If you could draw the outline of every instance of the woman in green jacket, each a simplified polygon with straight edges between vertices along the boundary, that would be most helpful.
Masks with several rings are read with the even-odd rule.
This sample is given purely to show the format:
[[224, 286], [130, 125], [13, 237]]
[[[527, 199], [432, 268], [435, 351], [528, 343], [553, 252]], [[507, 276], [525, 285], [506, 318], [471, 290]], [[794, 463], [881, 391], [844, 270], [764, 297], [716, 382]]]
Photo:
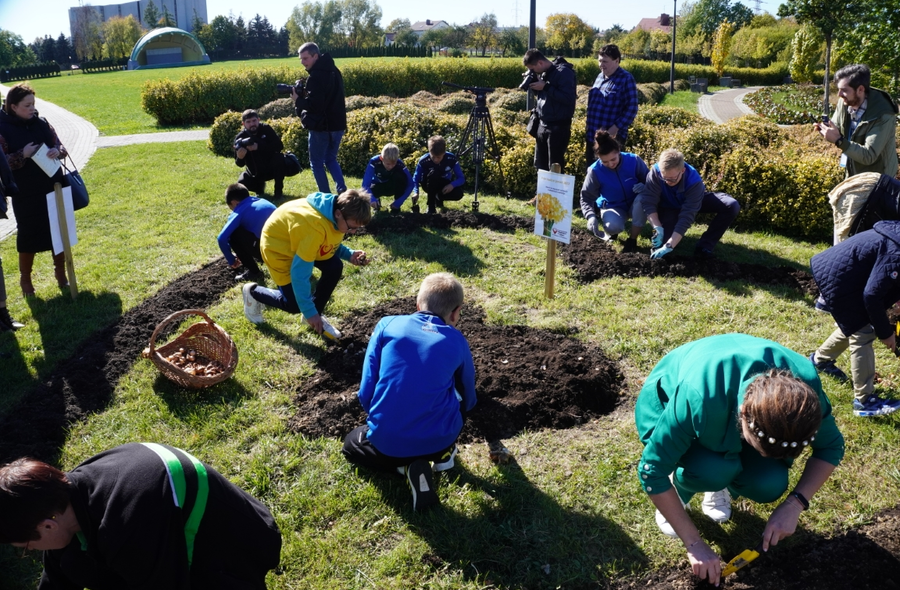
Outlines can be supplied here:
[[763, 551], [795, 532], [799, 515], [842, 459], [845, 446], [814, 368], [807, 358], [771, 341], [740, 334], [727, 334], [700, 339], [677, 348], [662, 359], [648, 376], [637, 400], [635, 415], [638, 432], [645, 448], [638, 466], [640, 482], [657, 509], [656, 522], [665, 534], [682, 539], [695, 575], [717, 584], [723, 568], [719, 557], [701, 538], [685, 509], [694, 494], [704, 492], [703, 512], [718, 522], [726, 522], [731, 516], [731, 497], [744, 496], [756, 502], [771, 503], [783, 496], [788, 486], [788, 469], [807, 446], [813, 450], [797, 486], [773, 512], [762, 534]]

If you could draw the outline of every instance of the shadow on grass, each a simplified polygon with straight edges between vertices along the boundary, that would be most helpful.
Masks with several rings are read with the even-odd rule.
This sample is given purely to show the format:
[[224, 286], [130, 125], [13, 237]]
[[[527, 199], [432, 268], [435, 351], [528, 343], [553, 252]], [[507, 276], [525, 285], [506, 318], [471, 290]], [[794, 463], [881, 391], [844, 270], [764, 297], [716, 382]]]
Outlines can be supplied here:
[[407, 520], [412, 530], [427, 541], [433, 552], [422, 556], [422, 563], [436, 574], [449, 569], [457, 569], [464, 578], [491, 587], [526, 588], [596, 588], [604, 565], [615, 564], [616, 570], [629, 572], [644, 569], [649, 564], [646, 555], [617, 523], [598, 514], [564, 508], [553, 498], [530, 482], [527, 475], [513, 459], [509, 464], [497, 466], [491, 479], [479, 477], [458, 464], [454, 469], [436, 476], [436, 484], [442, 497], [468, 489], [467, 495], [474, 496], [477, 506], [466, 513], [456, 512], [445, 504], [421, 514], [413, 512], [410, 492], [405, 478], [359, 469], [359, 473], [378, 487], [385, 501]]
[[459, 276], [471, 276], [479, 274], [485, 267], [485, 263], [473, 254], [472, 250], [461, 243], [455, 230], [448, 229], [427, 230], [417, 230], [411, 234], [402, 234], [380, 233], [372, 237], [389, 251], [392, 257], [413, 260], [422, 260], [426, 262], [438, 262], [450, 272]]
[[42, 572], [41, 557], [41, 551], [31, 551], [22, 559], [22, 550], [9, 545], [0, 545], [0, 590], [33, 590], [36, 586]]

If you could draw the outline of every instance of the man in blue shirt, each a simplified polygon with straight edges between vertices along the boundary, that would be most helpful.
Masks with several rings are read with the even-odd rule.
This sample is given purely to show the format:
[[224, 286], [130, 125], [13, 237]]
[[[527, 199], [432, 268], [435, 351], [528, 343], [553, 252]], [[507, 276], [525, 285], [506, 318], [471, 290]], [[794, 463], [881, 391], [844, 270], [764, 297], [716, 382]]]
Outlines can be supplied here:
[[275, 205], [265, 199], [250, 196], [248, 189], [239, 182], [228, 186], [225, 195], [226, 204], [232, 211], [217, 238], [219, 246], [227, 262], [232, 269], [236, 269], [243, 265], [245, 271], [234, 278], [239, 281], [251, 279], [258, 280], [263, 277], [257, 262], [262, 260], [260, 249], [260, 238], [264, 224], [275, 210]]
[[456, 442], [463, 425], [463, 413], [470, 411], [476, 403], [474, 362], [467, 340], [455, 327], [460, 317], [464, 287], [450, 273], [436, 273], [425, 278], [417, 295], [417, 313], [404, 316], [387, 316], [378, 322], [370, 339], [365, 357], [359, 394], [360, 403], [368, 414], [367, 423], [350, 432], [345, 439], [343, 452], [348, 461], [371, 469], [406, 474], [413, 496], [413, 508], [417, 511], [439, 503], [431, 471], [442, 471], [452, 468], [457, 451]]
[[586, 159], [588, 166], [597, 160], [593, 147], [595, 135], [598, 130], [605, 130], [624, 148], [627, 139], [628, 131], [638, 111], [638, 94], [635, 80], [631, 74], [620, 67], [621, 53], [616, 44], [608, 44], [601, 48], [598, 59], [601, 71], [589, 92], [586, 120], [586, 138], [587, 144]]

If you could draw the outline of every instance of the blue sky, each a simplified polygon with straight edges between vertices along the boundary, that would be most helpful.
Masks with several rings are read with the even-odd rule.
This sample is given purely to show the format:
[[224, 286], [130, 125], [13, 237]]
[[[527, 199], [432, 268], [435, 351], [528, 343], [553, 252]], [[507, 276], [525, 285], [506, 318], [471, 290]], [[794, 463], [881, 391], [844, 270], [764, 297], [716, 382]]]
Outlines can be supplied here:
[[[397, 18], [407, 18], [412, 22], [429, 19], [446, 21], [456, 24], [463, 24], [476, 20], [486, 13], [495, 13], [500, 26], [528, 25], [531, 2], [527, 0], [502, 0], [498, 1], [470, 0], [455, 0], [448, 2], [413, 3], [408, 0], [375, 0], [383, 11], [382, 26]], [[536, 0], [537, 25], [542, 27], [548, 15], [556, 13], [575, 13], [592, 26], [605, 29], [617, 23], [629, 30], [642, 18], [673, 12], [674, 0], [633, 0], [625, 2], [609, 0]], [[79, 5], [77, 0], [0, 0], [0, 29], [10, 30], [22, 36], [26, 43], [49, 34], [55, 38], [62, 32], [69, 36], [68, 7]], [[243, 16], [245, 21], [258, 13], [266, 17], [277, 28], [283, 26], [294, 7], [302, 3], [289, 0], [206, 0], [209, 20], [218, 15]], [[782, 0], [760, 0], [760, 9], [775, 14]], [[744, 0], [745, 5], [756, 9], [755, 0]], [[114, 2], [98, 1], [84, 3], [102, 5]]]

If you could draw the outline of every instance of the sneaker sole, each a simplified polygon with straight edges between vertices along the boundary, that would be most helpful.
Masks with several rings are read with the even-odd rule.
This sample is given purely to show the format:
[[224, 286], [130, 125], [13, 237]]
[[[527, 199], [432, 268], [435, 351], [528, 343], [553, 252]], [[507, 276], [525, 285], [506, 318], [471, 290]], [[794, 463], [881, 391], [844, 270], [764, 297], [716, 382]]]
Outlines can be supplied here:
[[252, 283], [247, 283], [242, 288], [243, 303], [245, 316], [250, 322], [258, 325], [259, 324], [263, 323], [264, 319], [260, 313], [254, 313], [254, 308], [259, 304], [252, 296], [250, 292], [255, 284]]

